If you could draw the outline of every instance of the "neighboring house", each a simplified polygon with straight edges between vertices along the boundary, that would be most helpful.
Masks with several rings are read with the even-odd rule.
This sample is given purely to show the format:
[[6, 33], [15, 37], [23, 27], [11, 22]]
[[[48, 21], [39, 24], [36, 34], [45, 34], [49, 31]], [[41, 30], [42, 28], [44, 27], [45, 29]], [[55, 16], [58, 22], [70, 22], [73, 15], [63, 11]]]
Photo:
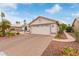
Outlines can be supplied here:
[[37, 34], [50, 35], [55, 36], [57, 33], [59, 29], [58, 24], [59, 23], [55, 20], [44, 17], [40, 16], [36, 18], [36, 19], [29, 23], [30, 31], [31, 34]]
[[11, 31], [18, 32], [26, 32], [27, 30], [27, 25], [17, 24], [13, 25], [11, 25], [11, 29], [10, 27]]
[[79, 18], [75, 18], [74, 22], [73, 22], [72, 26], [74, 30], [79, 30]]
[[18, 32], [22, 31], [22, 25], [12, 25], [10, 29], [13, 31]]

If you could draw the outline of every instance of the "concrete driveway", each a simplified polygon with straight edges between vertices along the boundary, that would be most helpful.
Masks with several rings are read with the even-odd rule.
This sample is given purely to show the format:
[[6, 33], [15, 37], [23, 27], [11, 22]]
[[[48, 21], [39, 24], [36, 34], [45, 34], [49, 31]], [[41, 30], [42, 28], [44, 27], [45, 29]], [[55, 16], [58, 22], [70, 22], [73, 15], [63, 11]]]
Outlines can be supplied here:
[[52, 41], [52, 37], [48, 36], [40, 35], [33, 35], [29, 34], [26, 34], [22, 35], [16, 36], [12, 38], [9, 38], [5, 39], [4, 37], [4, 39], [0, 41], [0, 51], [4, 53], [5, 55], [10, 56], [38, 56], [42, 55], [43, 51], [47, 48], [48, 44]]

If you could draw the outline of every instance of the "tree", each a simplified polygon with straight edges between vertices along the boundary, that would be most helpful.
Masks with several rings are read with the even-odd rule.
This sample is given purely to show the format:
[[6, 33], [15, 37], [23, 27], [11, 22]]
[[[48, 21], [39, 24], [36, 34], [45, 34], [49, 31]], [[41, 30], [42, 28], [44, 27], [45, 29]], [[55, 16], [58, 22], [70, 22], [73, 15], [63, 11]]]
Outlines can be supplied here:
[[5, 36], [5, 32], [3, 24], [3, 19], [5, 16], [5, 15], [2, 11], [1, 14], [1, 19], [2, 17], [1, 27], [2, 31], [1, 29], [3, 36]]
[[73, 32], [73, 30], [72, 26], [69, 25], [71, 24], [69, 24], [66, 29], [66, 32]]
[[5, 15], [2, 11], [1, 14], [2, 22], [0, 24], [1, 30], [4, 37], [6, 34], [6, 32], [5, 31], [10, 28], [11, 23], [7, 20], [3, 18], [5, 17]]
[[[5, 15], [2, 11], [1, 13], [1, 16], [2, 18], [5, 17]], [[2, 20], [3, 20], [4, 19], [2, 19]]]
[[67, 25], [65, 24], [60, 24], [59, 27], [59, 33], [63, 33], [64, 31], [65, 29], [66, 31]]
[[24, 20], [24, 32], [27, 31], [27, 27], [26, 20]]
[[3, 20], [5, 21], [1, 22], [0, 26], [2, 30], [1, 30], [3, 34], [4, 37], [6, 34], [6, 30], [10, 28], [11, 26], [10, 27], [11, 23], [7, 20]]

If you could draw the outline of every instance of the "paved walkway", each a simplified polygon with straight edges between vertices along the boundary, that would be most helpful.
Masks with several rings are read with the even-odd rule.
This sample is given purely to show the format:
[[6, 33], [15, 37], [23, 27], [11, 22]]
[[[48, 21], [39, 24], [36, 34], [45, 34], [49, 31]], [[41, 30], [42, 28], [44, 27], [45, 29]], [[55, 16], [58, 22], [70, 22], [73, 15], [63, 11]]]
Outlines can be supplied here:
[[25, 34], [26, 35], [21, 35], [17, 37], [18, 36], [15, 37], [3, 40], [0, 41], [0, 50], [1, 54], [12, 56], [40, 56], [47, 47], [48, 45], [52, 40], [50, 36], [37, 35], [33, 35]]
[[62, 42], [73, 42], [77, 40], [66, 32], [64, 32], [67, 38], [68, 39], [53, 39], [51, 40]]

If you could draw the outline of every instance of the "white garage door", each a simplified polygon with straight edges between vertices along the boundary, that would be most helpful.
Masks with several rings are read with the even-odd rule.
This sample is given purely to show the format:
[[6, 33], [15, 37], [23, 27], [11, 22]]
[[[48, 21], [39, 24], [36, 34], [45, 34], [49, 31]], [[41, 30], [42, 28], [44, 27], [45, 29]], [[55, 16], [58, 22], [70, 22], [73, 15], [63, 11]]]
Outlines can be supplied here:
[[40, 25], [36, 26], [32, 26], [31, 29], [31, 33], [34, 34], [39, 34], [50, 35], [50, 25]]

